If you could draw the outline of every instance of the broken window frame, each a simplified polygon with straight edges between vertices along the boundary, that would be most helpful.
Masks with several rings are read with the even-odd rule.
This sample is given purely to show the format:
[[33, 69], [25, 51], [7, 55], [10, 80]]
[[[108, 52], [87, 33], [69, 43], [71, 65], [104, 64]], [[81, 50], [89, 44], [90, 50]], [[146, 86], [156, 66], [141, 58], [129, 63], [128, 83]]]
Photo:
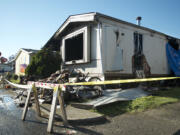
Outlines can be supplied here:
[[143, 68], [142, 57], [143, 59], [143, 34], [136, 32], [134, 32], [134, 66], [136, 70], [142, 70]]
[[[62, 54], [62, 58], [63, 62], [67, 65], [75, 64], [86, 63], [90, 62], [90, 31], [89, 27], [84, 27], [80, 29], [75, 31], [76, 32], [73, 32], [69, 34], [64, 37], [63, 36], [62, 42], [62, 46], [61, 50]], [[71, 38], [75, 37], [76, 36], [80, 34], [83, 34], [83, 58], [78, 60], [65, 61], [65, 40]]]
[[134, 54], [137, 54], [142, 55], [143, 53], [143, 34], [136, 32], [134, 32]]

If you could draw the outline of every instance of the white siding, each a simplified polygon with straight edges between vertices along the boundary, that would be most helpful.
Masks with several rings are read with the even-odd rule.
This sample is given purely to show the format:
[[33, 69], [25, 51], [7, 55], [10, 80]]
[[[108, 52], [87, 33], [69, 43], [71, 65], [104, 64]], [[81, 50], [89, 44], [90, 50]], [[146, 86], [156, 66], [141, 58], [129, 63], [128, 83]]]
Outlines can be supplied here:
[[165, 45], [166, 45], [166, 40], [162, 39], [162, 38], [155, 34], [153, 35], [155, 36], [144, 35], [144, 43], [143, 41], [144, 45], [144, 50], [143, 50], [147, 60], [151, 68], [151, 73], [154, 74], [167, 74], [169, 70], [168, 69], [168, 65], [167, 61]]
[[23, 51], [21, 51], [15, 62], [15, 74], [20, 75], [25, 75], [25, 74], [20, 72], [20, 65], [23, 64], [29, 65], [30, 61], [30, 56], [27, 52]]
[[[169, 69], [166, 56], [166, 52], [165, 47], [167, 40], [165, 35], [151, 31], [132, 26], [101, 17], [100, 16], [98, 24], [90, 27], [90, 63], [79, 64], [75, 65], [75, 69], [81, 70], [82, 72], [87, 73], [91, 76], [102, 76], [106, 73], [110, 74], [114, 72], [114, 73], [118, 72], [118, 74], [132, 74], [132, 57], [134, 54], [134, 32], [137, 32], [143, 35], [143, 53], [146, 59], [149, 66], [150, 66], [152, 75], [169, 74]], [[117, 38], [116, 32], [119, 32], [119, 37]], [[71, 69], [73, 65], [69, 65], [68, 68]], [[66, 33], [69, 34], [71, 33]]]
[[117, 41], [117, 37], [115, 33], [116, 29], [116, 28], [113, 27], [103, 26], [103, 33], [104, 39], [103, 37], [104, 43], [104, 52], [101, 53], [104, 53], [105, 65], [104, 70], [106, 71], [110, 71], [114, 70], [118, 71], [123, 69], [122, 62], [122, 48], [121, 43], [120, 45]]
[[[104, 58], [105, 62], [104, 67], [105, 72], [110, 71], [112, 68], [111, 72], [115, 71], [112, 67], [113, 63], [115, 63], [115, 58], [113, 58], [117, 50], [116, 50], [112, 47], [116, 42], [116, 35], [111, 31], [119, 31], [119, 32], [124, 34], [124, 35], [120, 37], [119, 47], [122, 48], [122, 67], [118, 68], [123, 70], [119, 71], [120, 73], [127, 74], [131, 74], [132, 72], [132, 57], [134, 53], [134, 35], [133, 37], [134, 32], [142, 33], [143, 37], [143, 53], [145, 56], [148, 63], [151, 68], [151, 74], [168, 74], [168, 70], [169, 71], [167, 62], [165, 46], [167, 41], [165, 37], [165, 36], [140, 29], [124, 24], [108, 20], [102, 18], [100, 19], [103, 25], [102, 30], [103, 28], [103, 46], [105, 51], [101, 53], [105, 53]], [[119, 59], [116, 59], [116, 62], [119, 62]], [[106, 30], [108, 29], [106, 28], [110, 29], [112, 30]]]
[[[90, 47], [91, 51], [90, 52], [90, 62], [88, 63], [83, 64], [79, 64], [75, 65], [75, 69], [81, 70], [82, 72], [89, 73], [90, 76], [102, 76], [103, 73], [102, 68], [102, 56], [100, 44], [102, 43], [100, 43], [101, 37], [101, 28], [100, 30], [98, 26], [94, 26], [90, 28]], [[70, 66], [66, 66], [69, 67], [70, 70], [72, 66], [71, 64]]]

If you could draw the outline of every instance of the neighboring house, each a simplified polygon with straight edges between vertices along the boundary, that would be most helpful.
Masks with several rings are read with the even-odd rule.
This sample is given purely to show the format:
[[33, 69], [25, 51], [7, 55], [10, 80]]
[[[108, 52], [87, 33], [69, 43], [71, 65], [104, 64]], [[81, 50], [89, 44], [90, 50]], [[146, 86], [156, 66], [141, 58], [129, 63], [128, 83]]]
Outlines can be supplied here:
[[12, 72], [13, 69], [12, 68], [8, 63], [6, 58], [2, 57], [1, 56], [1, 51], [0, 53], [0, 74], [2, 74], [6, 72]]
[[12, 67], [10, 65], [6, 64], [0, 64], [0, 74], [6, 72], [11, 72], [12, 71]]
[[25, 71], [26, 67], [30, 64], [31, 57], [36, 53], [38, 52], [38, 50], [28, 49], [21, 48], [16, 56], [15, 61], [15, 74], [20, 75], [25, 75]]
[[[98, 13], [89, 13], [85, 14], [73, 15], [66, 19], [66, 20], [55, 33], [48, 41], [45, 46], [61, 46], [61, 50], [62, 58], [65, 64], [65, 68], [71, 69], [73, 67], [80, 70], [85, 73], [89, 73], [90, 76], [94, 76], [98, 77], [102, 80], [116, 78], [124, 78], [124, 77], [128, 78], [136, 76], [136, 77], [140, 74], [147, 77], [156, 76], [166, 76], [170, 74], [170, 71], [166, 55], [166, 43], [171, 43], [175, 48], [179, 48], [180, 39], [175, 38], [167, 35], [163, 33], [138, 25], [123, 21], [109, 16]], [[140, 25], [140, 17], [138, 17], [139, 23]], [[77, 64], [74, 67], [73, 64]]]
[[8, 60], [7, 65], [9, 65], [11, 68], [11, 72], [14, 73], [15, 71], [15, 58], [13, 59], [9, 59], [9, 62]]

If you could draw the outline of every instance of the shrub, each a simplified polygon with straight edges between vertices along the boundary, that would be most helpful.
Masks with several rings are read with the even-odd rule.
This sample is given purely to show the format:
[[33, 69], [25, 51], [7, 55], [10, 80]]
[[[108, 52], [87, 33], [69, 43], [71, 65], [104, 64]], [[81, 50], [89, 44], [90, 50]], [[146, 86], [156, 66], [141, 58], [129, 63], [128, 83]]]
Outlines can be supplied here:
[[61, 58], [58, 52], [53, 52], [49, 50], [44, 48], [45, 49], [40, 50], [38, 53], [33, 56], [30, 63], [27, 68], [26, 67], [25, 74], [29, 77], [27, 78], [31, 78], [32, 76], [36, 78], [37, 79], [44, 78], [50, 76], [53, 72], [57, 71], [60, 67], [61, 62]]
[[12, 78], [12, 74], [11, 73], [7, 73], [5, 77], [8, 79], [6, 80], [10, 80]]
[[15, 81], [16, 80], [18, 79], [18, 75], [14, 74], [13, 73], [12, 77]]

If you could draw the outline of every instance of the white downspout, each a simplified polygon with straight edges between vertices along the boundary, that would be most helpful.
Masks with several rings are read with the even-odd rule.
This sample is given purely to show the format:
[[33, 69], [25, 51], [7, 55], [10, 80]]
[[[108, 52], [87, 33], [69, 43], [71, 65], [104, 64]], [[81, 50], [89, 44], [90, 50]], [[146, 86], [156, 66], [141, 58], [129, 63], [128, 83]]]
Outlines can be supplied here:
[[105, 80], [104, 73], [104, 65], [103, 67], [104, 64], [103, 57], [104, 59], [103, 55], [102, 51], [103, 52], [102, 36], [102, 24], [100, 21], [98, 24], [98, 35], [99, 39], [98, 37], [99, 43], [99, 49], [101, 58], [99, 59], [101, 60], [100, 64], [101, 70], [101, 74], [100, 78], [103, 82]]

